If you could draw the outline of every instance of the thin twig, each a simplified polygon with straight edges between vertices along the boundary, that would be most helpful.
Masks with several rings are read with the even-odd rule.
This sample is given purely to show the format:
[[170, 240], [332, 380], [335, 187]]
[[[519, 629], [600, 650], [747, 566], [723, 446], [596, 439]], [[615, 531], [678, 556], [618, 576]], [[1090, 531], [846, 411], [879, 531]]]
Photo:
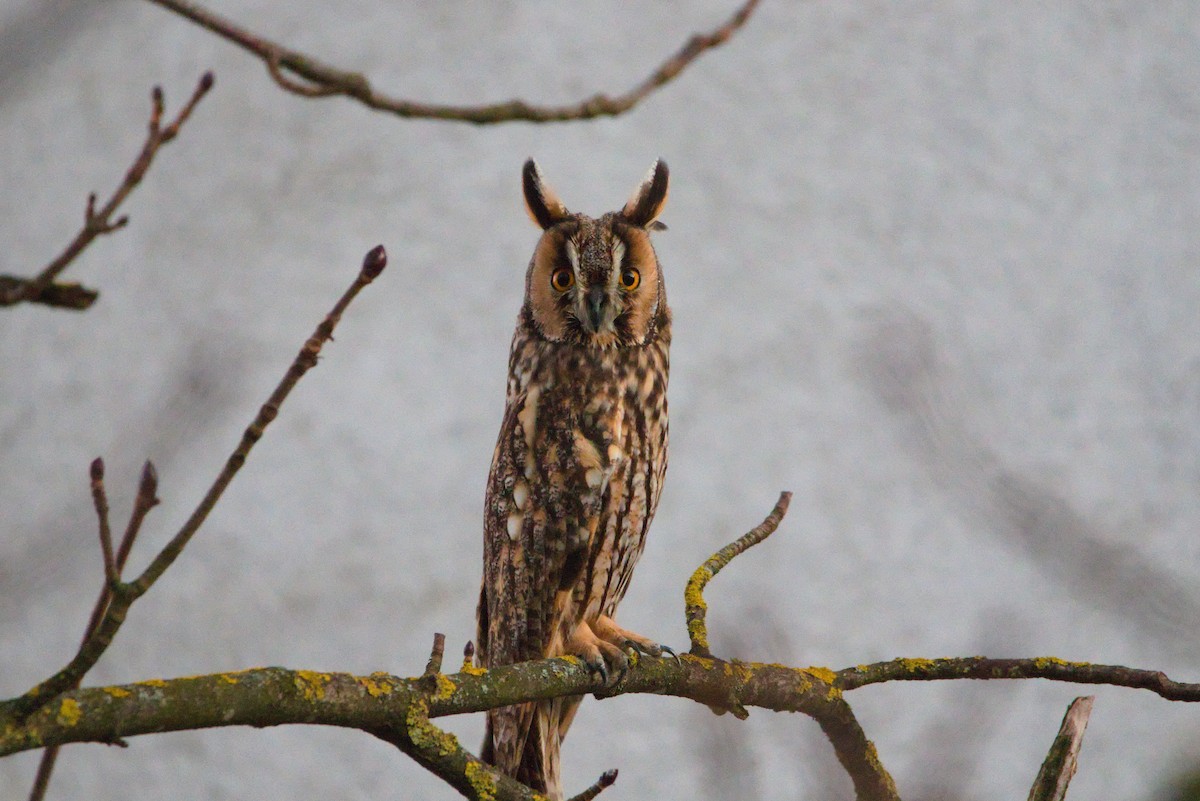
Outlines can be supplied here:
[[[363, 74], [341, 70], [312, 57], [260, 36], [197, 4], [186, 0], [150, 0], [155, 3], [184, 17], [250, 52], [263, 60], [273, 80], [284, 90], [309, 98], [339, 95], [355, 99], [369, 107], [407, 118], [423, 118], [483, 124], [491, 124], [511, 121], [556, 122], [619, 115], [631, 109], [650, 94], [675, 78], [702, 53], [726, 42], [748, 20], [759, 0], [748, 0], [722, 25], [710, 32], [692, 36], [681, 49], [665, 61], [644, 81], [626, 93], [615, 96], [598, 94], [579, 103], [557, 106], [536, 105], [520, 100], [474, 106], [460, 106], [421, 103], [392, 97], [376, 90]], [[300, 83], [287, 76], [287, 71], [309, 83]]]
[[151, 461], [145, 461], [139, 484], [139, 489], [129, 521], [116, 555], [116, 565], [118, 573], [122, 571], [135, 540], [147, 513], [160, 502], [156, 495], [158, 479], [156, 469]]
[[386, 268], [387, 258], [383, 245], [379, 245], [372, 249], [364, 258], [360, 273], [300, 350], [283, 378], [262, 407], [255, 419], [244, 432], [240, 443], [228, 459], [224, 468], [192, 514], [179, 531], [132, 584], [138, 595], [142, 594], [169, 568], [204, 521], [244, 462], [251, 449], [262, 436], [266, 428], [276, 417], [283, 402], [306, 372], [317, 364], [319, 354], [324, 344], [332, 338], [332, 334], [344, 311], [363, 288], [372, 282]]
[[1163, 672], [1120, 666], [1067, 661], [1053, 657], [1010, 659], [996, 659], [980, 657], [926, 659], [901, 659], [846, 668], [837, 672], [834, 685], [844, 691], [887, 681], [926, 681], [968, 679], [986, 680], [1040, 678], [1080, 684], [1104, 684], [1149, 690], [1168, 700], [1194, 702], [1200, 702], [1200, 683], [1187, 683], [1170, 680]]
[[200, 80], [191, 97], [173, 121], [164, 128], [161, 124], [163, 110], [163, 93], [159, 86], [152, 91], [152, 109], [147, 137], [137, 158], [112, 196], [97, 210], [95, 192], [89, 195], [85, 211], [83, 227], [61, 253], [50, 262], [36, 277], [27, 279], [0, 274], [0, 306], [9, 306], [27, 302], [79, 310], [88, 309], [98, 296], [97, 292], [73, 283], [56, 283], [55, 280], [96, 237], [121, 229], [128, 223], [128, 216], [113, 217], [116, 211], [145, 175], [160, 147], [173, 140], [197, 104], [212, 87], [214, 80], [212, 72], [206, 72]]
[[94, 507], [98, 518], [99, 537], [101, 546], [104, 574], [107, 584], [112, 585], [116, 583], [119, 578], [114, 558], [109, 517], [109, 507], [104, 482], [104, 464], [102, 459], [98, 457], [90, 464], [90, 484]]
[[614, 784], [618, 776], [618, 769], [611, 769], [606, 771], [590, 786], [580, 793], [572, 797], [569, 801], [591, 801], [606, 789]]
[[762, 523], [734, 542], [725, 546], [694, 571], [685, 588], [685, 614], [691, 645], [691, 653], [698, 656], [711, 657], [707, 635], [706, 620], [707, 605], [703, 597], [703, 590], [709, 581], [734, 558], [749, 548], [763, 541], [774, 532], [786, 514], [792, 492], [782, 492], [773, 510]]
[[[374, 248], [365, 256], [358, 276], [303, 346], [285, 375], [244, 433], [240, 442], [204, 497], [179, 531], [135, 581], [114, 583], [111, 601], [97, 626], [68, 665], [15, 701], [14, 710], [18, 717], [25, 717], [65, 691], [75, 686], [108, 648], [133, 602], [145, 594], [178, 557], [191, 538], [201, 526], [270, 423], [277, 416], [280, 406], [303, 375], [316, 364], [321, 348], [329, 340], [344, 311], [359, 292], [382, 272], [388, 262], [384, 249], [382, 245]], [[155, 480], [151, 467], [143, 476], [143, 489], [152, 497]]]
[[1056, 736], [1028, 796], [1028, 801], [1064, 801], [1069, 784], [1078, 767], [1078, 756], [1095, 698], [1095, 696], [1077, 697], [1069, 706]]

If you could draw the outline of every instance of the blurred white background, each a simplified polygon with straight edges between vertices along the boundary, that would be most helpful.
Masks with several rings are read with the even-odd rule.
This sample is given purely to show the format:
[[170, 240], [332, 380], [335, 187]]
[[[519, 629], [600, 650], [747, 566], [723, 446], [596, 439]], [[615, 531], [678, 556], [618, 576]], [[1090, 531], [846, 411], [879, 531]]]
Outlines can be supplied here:
[[[217, 85], [129, 202], [129, 228], [96, 243], [65, 276], [102, 291], [86, 314], [29, 306], [0, 310], [0, 695], [17, 695], [71, 657], [101, 579], [86, 466], [105, 456], [116, 524], [123, 525], [143, 459], [158, 464], [161, 499], [130, 562], [137, 569], [183, 522], [307, 334], [353, 277], [364, 252], [383, 242], [392, 264], [360, 298], [191, 547], [133, 613], [89, 684], [264, 666], [417, 674], [435, 631], [446, 632], [452, 657], [471, 636], [480, 573], [482, 493], [502, 408], [507, 349], [536, 232], [522, 208], [518, 169], [533, 154], [569, 206], [596, 214], [619, 206], [657, 156], [671, 165], [670, 230], [656, 237], [674, 311], [671, 465], [661, 508], [621, 617], [628, 627], [683, 647], [682, 584], [701, 559], [760, 520], [782, 488], [797, 493], [781, 531], [722, 573], [709, 592], [714, 651], [729, 657], [837, 668], [899, 656], [1044, 655], [1161, 669], [1181, 680], [1200, 681], [1200, 314], [1200, 8], [1195, 3], [765, 2], [743, 30], [625, 117], [584, 123], [485, 127], [397, 119], [340, 99], [309, 101], [280, 92], [257, 60], [179, 17], [134, 0], [8, 0], [0, 14], [0, 272], [31, 276], [78, 230], [87, 192], [110, 193], [141, 146], [152, 85], [162, 84], [172, 114], [208, 68]], [[371, 77], [383, 91], [420, 100], [569, 102], [634, 86], [690, 35], [723, 22], [734, 3], [331, 3], [211, 2], [250, 29]], [[1046, 683], [952, 683], [868, 687], [849, 696], [906, 799], [1023, 799], [1070, 698], [1097, 694], [1072, 798], [1150, 799], [1200, 758], [1200, 710], [1131, 690]], [[626, 697], [585, 704], [565, 746], [567, 789], [577, 792], [609, 766], [622, 770], [611, 798], [849, 798], [852, 789], [811, 720], [756, 711], [742, 723], [677, 698]], [[76, 745], [62, 752], [51, 799], [454, 798], [453, 792], [387, 746], [357, 732], [293, 727], [262, 731], [230, 729], [137, 738], [128, 750]], [[39, 756], [0, 760], [0, 798], [24, 797]], [[446, 723], [474, 749], [483, 728], [479, 716]]]

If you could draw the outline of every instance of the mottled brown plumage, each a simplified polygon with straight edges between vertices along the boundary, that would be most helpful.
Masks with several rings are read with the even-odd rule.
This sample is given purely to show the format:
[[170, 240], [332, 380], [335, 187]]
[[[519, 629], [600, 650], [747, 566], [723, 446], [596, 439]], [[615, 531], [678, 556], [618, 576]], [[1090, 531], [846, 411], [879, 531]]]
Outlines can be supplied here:
[[[524, 189], [529, 213], [543, 229], [526, 275], [526, 291], [511, 348], [506, 405], [485, 496], [484, 569], [478, 616], [479, 663], [486, 667], [575, 653], [607, 681], [626, 669], [626, 648], [658, 656], [662, 646], [618, 627], [612, 619], [627, 589], [658, 502], [667, 463], [667, 391], [670, 318], [663, 280], [648, 232], [664, 227], [656, 221], [667, 195], [667, 166], [659, 161], [622, 210], [594, 218], [568, 212], [530, 160], [524, 167]], [[558, 749], [581, 699], [577, 697], [508, 707], [489, 713], [483, 756], [505, 773], [554, 798], [561, 798]]]

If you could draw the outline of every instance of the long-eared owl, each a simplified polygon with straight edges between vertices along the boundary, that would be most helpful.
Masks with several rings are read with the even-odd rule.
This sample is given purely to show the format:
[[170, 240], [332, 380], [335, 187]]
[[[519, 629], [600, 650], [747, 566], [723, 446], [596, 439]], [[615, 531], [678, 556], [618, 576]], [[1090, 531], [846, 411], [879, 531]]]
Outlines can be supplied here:
[[[627, 668], [627, 648], [658, 657], [664, 648], [616, 625], [613, 616], [627, 589], [661, 493], [668, 448], [667, 388], [670, 323], [664, 281], [649, 233], [666, 227], [657, 221], [667, 196], [668, 170], [660, 159], [621, 210], [595, 218], [569, 212], [530, 159], [523, 169], [523, 188], [529, 214], [543, 230], [527, 270], [525, 293], [511, 347], [505, 409], [485, 494], [484, 566], [477, 630], [479, 663], [487, 668], [566, 654], [576, 655], [608, 682]], [[559, 749], [581, 697], [509, 706], [489, 713], [482, 757], [505, 773], [554, 798], [560, 798]]]

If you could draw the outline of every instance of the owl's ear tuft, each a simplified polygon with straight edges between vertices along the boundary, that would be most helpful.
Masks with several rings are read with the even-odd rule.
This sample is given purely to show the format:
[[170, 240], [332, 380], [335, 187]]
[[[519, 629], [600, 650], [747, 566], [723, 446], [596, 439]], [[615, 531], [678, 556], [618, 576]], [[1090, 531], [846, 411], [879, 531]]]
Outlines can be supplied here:
[[621, 216], [631, 223], [652, 230], [664, 230], [665, 226], [657, 222], [657, 218], [662, 211], [668, 195], [668, 167], [660, 158], [650, 169], [643, 181], [628, 200], [621, 212]]
[[522, 173], [523, 187], [527, 210], [533, 220], [543, 229], [548, 229], [569, 216], [569, 212], [553, 190], [545, 182], [536, 161], [531, 158], [525, 162]]

